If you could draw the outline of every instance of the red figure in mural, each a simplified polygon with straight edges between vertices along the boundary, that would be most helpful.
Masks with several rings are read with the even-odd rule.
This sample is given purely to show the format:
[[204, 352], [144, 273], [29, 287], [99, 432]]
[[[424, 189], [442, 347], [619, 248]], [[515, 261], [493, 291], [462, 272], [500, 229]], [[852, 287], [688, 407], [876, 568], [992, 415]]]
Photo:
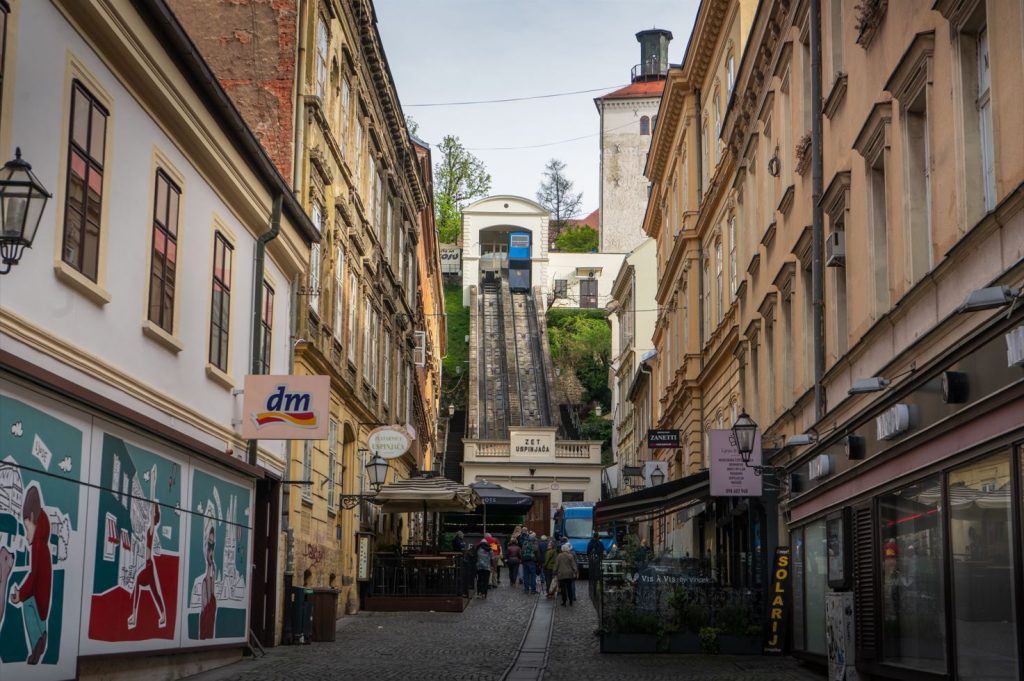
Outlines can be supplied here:
[[159, 616], [158, 627], [162, 628], [166, 626], [167, 620], [163, 597], [158, 575], [153, 557], [153, 547], [154, 535], [160, 521], [160, 506], [154, 501], [150, 524], [146, 536], [146, 558], [144, 566], [136, 578], [135, 584], [132, 595], [132, 614], [128, 617], [128, 629], [134, 629], [137, 622], [138, 611], [142, 588], [146, 588], [150, 593]]
[[19, 587], [11, 593], [10, 602], [15, 605], [20, 604], [31, 651], [26, 661], [30, 665], [38, 664], [46, 650], [47, 634], [46, 628], [52, 588], [52, 561], [49, 544], [50, 530], [49, 519], [43, 507], [41, 495], [38, 487], [34, 485], [25, 490], [23, 503], [22, 520], [30, 547], [30, 566], [29, 573]]
[[216, 542], [215, 537], [215, 529], [212, 525], [208, 533], [205, 549], [206, 569], [202, 585], [202, 603], [199, 621], [199, 639], [211, 639], [215, 637], [216, 606], [215, 583], [216, 572], [215, 555]]

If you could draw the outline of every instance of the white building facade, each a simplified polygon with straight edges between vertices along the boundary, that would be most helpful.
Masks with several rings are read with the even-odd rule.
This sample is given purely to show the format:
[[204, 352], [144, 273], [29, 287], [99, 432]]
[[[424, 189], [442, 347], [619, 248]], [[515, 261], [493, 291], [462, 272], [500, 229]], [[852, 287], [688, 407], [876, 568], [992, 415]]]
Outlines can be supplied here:
[[[277, 588], [277, 524], [257, 527], [254, 519], [276, 504], [286, 464], [284, 442], [265, 443], [252, 466], [240, 435], [241, 389], [251, 366], [252, 333], [264, 339], [260, 373], [289, 374], [292, 283], [303, 270], [317, 232], [238, 115], [222, 106], [223, 90], [176, 33], [177, 23], [161, 0], [88, 2], [16, 0], [3, 7], [6, 33], [0, 130], [0, 153], [10, 159], [18, 146], [41, 183], [52, 192], [33, 244], [0, 282], [0, 555], [13, 555], [15, 568], [3, 579], [4, 593], [44, 579], [52, 591], [21, 594], [20, 602], [0, 610], [0, 656], [5, 680], [87, 678], [138, 668], [173, 678], [239, 658], [250, 628], [273, 627]], [[268, 245], [263, 280], [253, 283], [256, 238], [268, 230], [274, 196], [285, 197], [280, 234]], [[265, 294], [256, 325], [252, 324], [256, 287]], [[198, 646], [211, 649], [200, 659], [174, 654]], [[115, 653], [139, 653], [136, 657], [108, 658]], [[50, 531], [40, 534], [44, 514]]]

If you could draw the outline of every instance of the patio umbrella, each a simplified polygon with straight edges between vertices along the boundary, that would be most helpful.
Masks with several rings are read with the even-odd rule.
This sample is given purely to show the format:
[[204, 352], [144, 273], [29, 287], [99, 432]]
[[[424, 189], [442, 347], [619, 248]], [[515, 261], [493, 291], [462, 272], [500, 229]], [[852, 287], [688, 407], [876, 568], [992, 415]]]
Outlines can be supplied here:
[[487, 510], [520, 510], [525, 513], [533, 504], [534, 500], [531, 496], [517, 492], [487, 481], [482, 481], [469, 485], [480, 497], [480, 505], [483, 510], [483, 529], [486, 534]]
[[382, 513], [472, 511], [480, 502], [479, 495], [469, 487], [442, 477], [402, 479], [383, 487], [374, 499], [374, 503], [380, 505]]

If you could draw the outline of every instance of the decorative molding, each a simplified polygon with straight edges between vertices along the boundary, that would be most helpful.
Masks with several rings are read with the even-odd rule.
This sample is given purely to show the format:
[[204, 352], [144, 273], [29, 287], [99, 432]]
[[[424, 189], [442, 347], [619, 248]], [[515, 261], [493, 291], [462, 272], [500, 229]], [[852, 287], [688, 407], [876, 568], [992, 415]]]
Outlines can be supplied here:
[[849, 210], [849, 193], [851, 181], [851, 175], [850, 170], [836, 172], [822, 196], [821, 203], [825, 214], [829, 216], [831, 222], [835, 222], [842, 212]]
[[778, 212], [785, 216], [787, 216], [793, 204], [795, 192], [795, 186], [791, 183], [784, 191], [777, 207]]
[[759, 269], [761, 257], [759, 252], [755, 252], [751, 258], [746, 269], [746, 270], [751, 277], [754, 277]]
[[812, 226], [807, 225], [802, 231], [795, 244], [791, 252], [799, 260], [802, 269], [808, 269], [811, 267], [812, 245], [813, 240], [812, 235]]
[[803, 176], [809, 168], [811, 160], [811, 136], [808, 131], [798, 142], [795, 148], [795, 159], [796, 163], [795, 168], [798, 174]]
[[932, 82], [932, 65], [935, 41], [935, 34], [933, 30], [916, 34], [913, 40], [901, 58], [899, 63], [883, 88], [904, 106], [908, 104], [908, 99], [919, 92], [921, 87]]
[[770, 247], [774, 240], [776, 233], [777, 222], [773, 219], [768, 225], [764, 233], [760, 242], [766, 249]]
[[758, 307], [758, 312], [764, 320], [766, 324], [770, 324], [773, 320], [778, 298], [778, 293], [774, 291], [768, 291], [765, 295]]
[[866, 160], [870, 160], [884, 147], [890, 147], [890, 138], [889, 131], [892, 113], [891, 100], [883, 102], [876, 103], [869, 114], [864, 124], [855, 139], [852, 147]]
[[848, 82], [848, 74], [844, 72], [838, 72], [835, 76], [831, 89], [823, 104], [823, 112], [826, 117], [830, 119], [834, 116], [842, 102], [844, 101], [847, 90]]
[[795, 261], [789, 260], [783, 263], [773, 280], [773, 284], [779, 291], [783, 298], [789, 298], [793, 292], [793, 284], [795, 276], [796, 266]]
[[856, 14], [855, 30], [857, 34], [856, 43], [865, 49], [869, 47], [878, 31], [886, 14], [889, 0], [860, 0], [854, 9]]

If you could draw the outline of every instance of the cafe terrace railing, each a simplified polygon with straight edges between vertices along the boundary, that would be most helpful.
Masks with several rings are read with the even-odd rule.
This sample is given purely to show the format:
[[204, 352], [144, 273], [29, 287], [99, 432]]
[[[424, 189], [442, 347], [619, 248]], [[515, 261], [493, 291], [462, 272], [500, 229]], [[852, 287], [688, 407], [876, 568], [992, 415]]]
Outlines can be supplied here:
[[459, 554], [427, 555], [399, 555], [392, 553], [377, 553], [374, 558], [371, 585], [371, 596], [384, 597], [417, 597], [432, 596], [447, 597], [462, 596], [467, 593], [466, 570], [463, 555]]

